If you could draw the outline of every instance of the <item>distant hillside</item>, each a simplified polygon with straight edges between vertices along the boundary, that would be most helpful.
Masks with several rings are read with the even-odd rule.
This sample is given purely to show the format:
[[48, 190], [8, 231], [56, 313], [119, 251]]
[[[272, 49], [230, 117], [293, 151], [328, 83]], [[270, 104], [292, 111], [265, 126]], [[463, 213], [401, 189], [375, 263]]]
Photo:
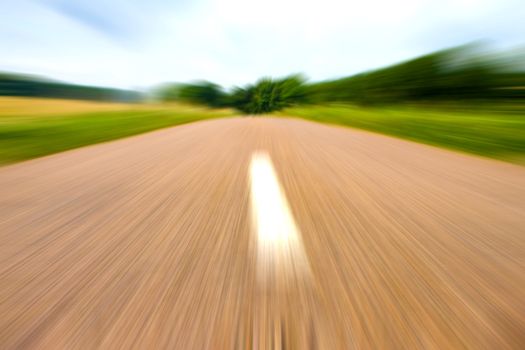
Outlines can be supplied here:
[[142, 94], [136, 91], [101, 87], [78, 85], [49, 80], [39, 77], [27, 76], [9, 73], [0, 73], [0, 96], [23, 96], [32, 97], [55, 98], [90, 100], [125, 102], [136, 102], [143, 99]]

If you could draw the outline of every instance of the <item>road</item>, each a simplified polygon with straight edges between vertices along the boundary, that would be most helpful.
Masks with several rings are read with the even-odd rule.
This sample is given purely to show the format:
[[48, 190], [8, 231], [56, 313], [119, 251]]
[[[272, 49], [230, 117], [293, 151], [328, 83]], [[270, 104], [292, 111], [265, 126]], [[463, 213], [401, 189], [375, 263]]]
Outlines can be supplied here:
[[291, 119], [255, 118], [232, 118], [190, 124], [84, 148], [0, 168], [0, 344], [2, 349], [164, 349], [525, 349], [525, 168], [365, 132]]

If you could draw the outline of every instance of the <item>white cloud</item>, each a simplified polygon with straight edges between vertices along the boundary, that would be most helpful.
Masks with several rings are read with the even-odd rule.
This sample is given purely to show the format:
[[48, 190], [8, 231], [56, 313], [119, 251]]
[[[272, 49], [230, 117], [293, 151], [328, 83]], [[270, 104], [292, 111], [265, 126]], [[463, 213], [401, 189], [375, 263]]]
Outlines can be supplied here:
[[165, 81], [185, 81], [195, 79], [208, 79], [225, 85], [244, 84], [264, 75], [277, 76], [301, 71], [316, 80], [346, 75], [392, 63], [434, 50], [479, 39], [491, 39], [498, 44], [518, 44], [525, 35], [525, 28], [520, 21], [524, 13], [518, 0], [397, 0], [371, 0], [367, 1], [341, 0], [310, 1], [306, 0], [209, 0], [174, 2], [156, 0], [152, 2], [85, 0], [78, 1], [48, 0], [21, 0], [5, 5], [0, 14], [0, 69], [36, 73], [74, 82], [126, 87], [148, 86]]

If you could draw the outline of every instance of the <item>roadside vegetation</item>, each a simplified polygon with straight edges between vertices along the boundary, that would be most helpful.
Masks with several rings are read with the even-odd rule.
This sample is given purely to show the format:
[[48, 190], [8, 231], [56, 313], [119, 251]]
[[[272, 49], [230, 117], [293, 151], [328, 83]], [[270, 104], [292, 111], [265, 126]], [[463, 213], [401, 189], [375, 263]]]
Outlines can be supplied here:
[[2, 97], [0, 101], [0, 165], [6, 164], [42, 156], [96, 143], [112, 140], [153, 130], [199, 120], [229, 116], [234, 114], [232, 110], [222, 109], [212, 110], [208, 108], [173, 104], [119, 104], [81, 101], [37, 99]]
[[494, 110], [461, 107], [463, 108], [440, 106], [404, 105], [373, 107], [366, 107], [354, 105], [323, 105], [319, 106], [295, 107], [279, 112], [279, 116], [293, 116], [320, 122], [348, 126], [391, 135], [433, 145], [440, 146], [494, 158], [525, 164], [525, 106], [505, 109], [501, 107]]

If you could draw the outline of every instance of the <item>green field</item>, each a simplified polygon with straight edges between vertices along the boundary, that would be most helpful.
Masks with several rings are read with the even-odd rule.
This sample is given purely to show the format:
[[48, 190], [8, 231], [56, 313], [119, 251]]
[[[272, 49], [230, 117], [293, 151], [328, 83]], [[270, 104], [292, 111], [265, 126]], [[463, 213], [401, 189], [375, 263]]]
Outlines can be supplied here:
[[353, 127], [391, 135], [433, 145], [445, 147], [485, 156], [525, 164], [525, 110], [510, 109], [506, 111], [489, 111], [482, 109], [454, 109], [413, 107], [389, 107], [375, 108], [346, 105], [325, 105], [323, 106], [305, 106], [290, 108], [277, 113], [281, 116], [295, 116], [319, 122], [335, 124]]
[[107, 141], [148, 131], [204, 119], [229, 116], [234, 114], [229, 110], [212, 110], [205, 108], [171, 105], [131, 105], [73, 101], [28, 99], [10, 99], [2, 98], [0, 102], [0, 165], [11, 163], [42, 156], [91, 144]]

